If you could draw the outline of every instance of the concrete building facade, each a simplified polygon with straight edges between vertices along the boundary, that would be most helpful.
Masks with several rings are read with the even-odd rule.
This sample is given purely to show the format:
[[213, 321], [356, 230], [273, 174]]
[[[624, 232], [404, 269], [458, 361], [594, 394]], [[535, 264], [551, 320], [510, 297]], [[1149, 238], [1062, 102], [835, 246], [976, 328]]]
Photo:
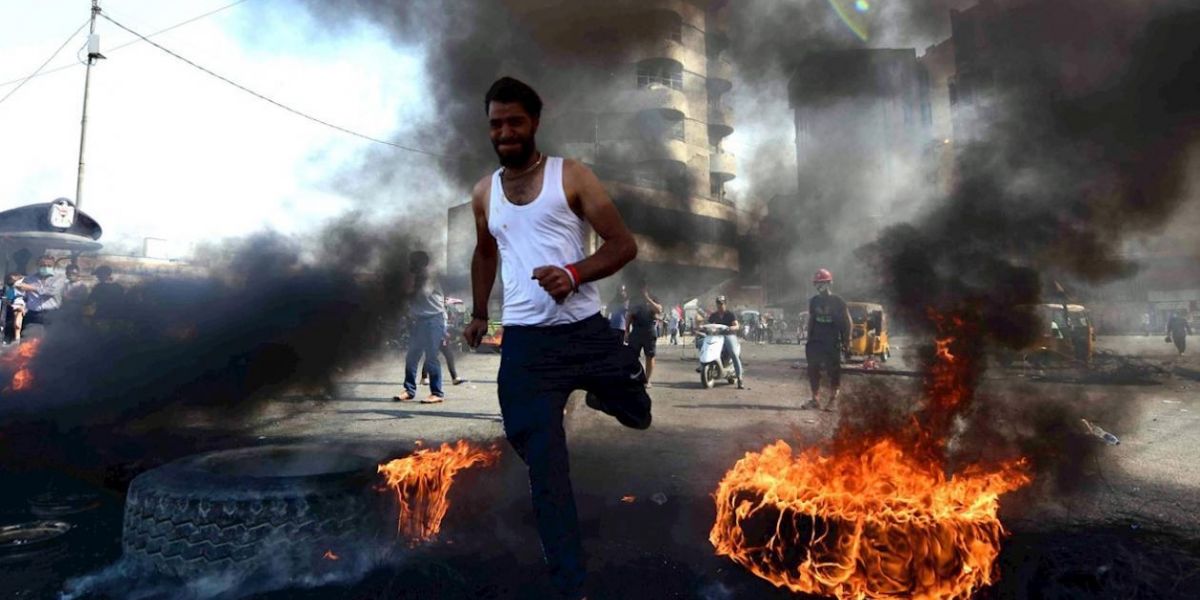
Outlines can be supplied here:
[[[547, 100], [538, 143], [547, 152], [582, 161], [597, 173], [639, 242], [639, 258], [627, 271], [649, 278], [662, 291], [676, 296], [694, 293], [736, 276], [738, 269], [736, 210], [725, 194], [725, 184], [737, 176], [737, 159], [723, 148], [723, 142], [733, 131], [733, 112], [725, 99], [732, 86], [733, 69], [725, 54], [729, 44], [724, 25], [725, 2], [691, 0], [614, 0], [607, 2], [585, 2], [587, 11], [574, 4], [544, 0], [508, 0], [539, 46], [547, 49], [548, 68], [570, 75], [531, 82]], [[468, 231], [469, 212], [457, 207], [450, 210], [450, 253]], [[461, 256], [447, 257], [450, 266], [458, 265]], [[570, 58], [557, 66], [555, 54]]]

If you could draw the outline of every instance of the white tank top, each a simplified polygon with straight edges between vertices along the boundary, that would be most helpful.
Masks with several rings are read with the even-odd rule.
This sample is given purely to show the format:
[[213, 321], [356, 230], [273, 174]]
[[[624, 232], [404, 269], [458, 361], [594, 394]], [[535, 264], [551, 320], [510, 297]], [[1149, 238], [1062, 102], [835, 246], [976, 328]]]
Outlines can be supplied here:
[[542, 189], [534, 200], [524, 205], [513, 204], [505, 196], [500, 178], [501, 168], [493, 174], [489, 201], [488, 226], [499, 247], [503, 288], [503, 304], [502, 321], [504, 325], [526, 325], [539, 326], [575, 323], [600, 312], [599, 292], [594, 283], [584, 283], [560, 305], [531, 277], [535, 268], [548, 265], [562, 267], [585, 259], [586, 222], [573, 212], [568, 204], [563, 184], [563, 158], [547, 157], [543, 175]]

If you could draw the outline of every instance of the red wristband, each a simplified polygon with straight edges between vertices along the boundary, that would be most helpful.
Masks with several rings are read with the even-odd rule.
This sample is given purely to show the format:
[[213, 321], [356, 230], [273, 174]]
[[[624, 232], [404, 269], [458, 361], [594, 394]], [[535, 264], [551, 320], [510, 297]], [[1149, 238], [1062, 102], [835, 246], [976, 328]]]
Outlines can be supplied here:
[[564, 268], [568, 273], [572, 280], [572, 291], [578, 291], [579, 287], [581, 283], [579, 274], [576, 267], [572, 264], [567, 264]]

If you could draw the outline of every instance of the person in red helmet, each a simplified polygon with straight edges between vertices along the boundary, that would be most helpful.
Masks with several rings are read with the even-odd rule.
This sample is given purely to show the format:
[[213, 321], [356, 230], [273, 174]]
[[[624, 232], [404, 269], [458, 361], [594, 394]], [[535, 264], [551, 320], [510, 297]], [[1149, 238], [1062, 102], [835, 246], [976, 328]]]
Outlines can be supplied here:
[[827, 269], [820, 269], [814, 274], [813, 283], [818, 293], [810, 299], [809, 308], [808, 339], [806, 345], [807, 370], [812, 394], [810, 401], [801, 406], [805, 409], [819, 408], [819, 393], [822, 371], [828, 376], [831, 394], [825, 410], [831, 411], [838, 396], [840, 385], [840, 366], [842, 349], [849, 343], [851, 331], [851, 320], [846, 302], [832, 292], [832, 274]]

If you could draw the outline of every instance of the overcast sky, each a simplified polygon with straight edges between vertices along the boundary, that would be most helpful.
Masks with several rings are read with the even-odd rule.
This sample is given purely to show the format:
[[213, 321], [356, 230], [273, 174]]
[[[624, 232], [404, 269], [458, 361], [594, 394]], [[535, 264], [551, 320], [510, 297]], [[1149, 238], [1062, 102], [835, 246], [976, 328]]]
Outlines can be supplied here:
[[[301, 231], [354, 205], [355, 200], [335, 192], [329, 183], [372, 143], [306, 121], [217, 80], [143, 42], [116, 51], [112, 48], [134, 38], [99, 18], [102, 52], [109, 56], [92, 69], [83, 208], [105, 227], [104, 243], [135, 248], [143, 237], [167, 238], [178, 256], [195, 242], [269, 228], [287, 232]], [[417, 98], [422, 76], [419, 52], [396, 47], [368, 22], [330, 35], [305, 12], [278, 0], [251, 0], [154, 38], [158, 43], [269, 97], [316, 116], [375, 137], [390, 139], [403, 119], [421, 118], [425, 105]], [[84, 72], [75, 54], [85, 43], [86, 28], [73, 38], [46, 70], [69, 64], [73, 67], [32, 79], [0, 106], [0, 210], [59, 197], [74, 198]], [[5, 0], [0, 3], [0, 83], [21, 79], [38, 67], [88, 17], [89, 0]], [[149, 34], [233, 2], [228, 0], [101, 0], [107, 15], [140, 33]], [[15, 84], [0, 86], [2, 98]]]

